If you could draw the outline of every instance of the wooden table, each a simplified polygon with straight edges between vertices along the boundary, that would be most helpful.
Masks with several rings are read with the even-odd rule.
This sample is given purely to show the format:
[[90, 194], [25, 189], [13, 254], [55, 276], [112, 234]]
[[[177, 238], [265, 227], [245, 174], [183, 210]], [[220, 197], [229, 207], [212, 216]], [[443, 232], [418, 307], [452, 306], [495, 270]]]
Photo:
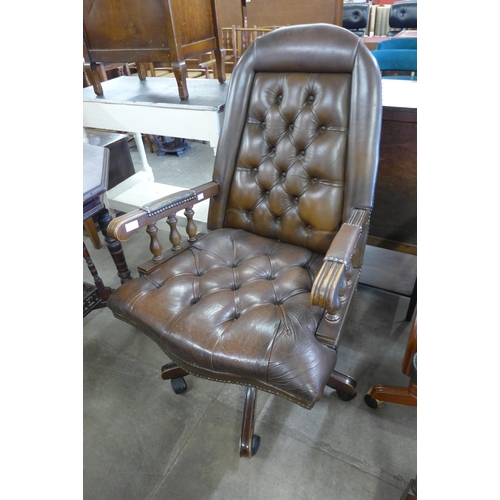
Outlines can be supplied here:
[[[83, 144], [83, 221], [89, 221], [93, 224], [93, 217], [98, 216], [99, 225], [106, 242], [109, 251], [114, 261], [122, 283], [132, 278], [126, 262], [121, 244], [113, 238], [108, 237], [106, 229], [111, 219], [108, 211], [102, 201], [102, 195], [106, 192], [108, 180], [109, 154], [108, 148], [87, 144]], [[83, 318], [94, 309], [106, 307], [108, 298], [113, 290], [104, 285], [93, 263], [85, 243], [83, 243], [83, 257], [94, 280], [94, 284], [83, 283]]]
[[103, 96], [96, 96], [92, 87], [83, 88], [83, 123], [84, 127], [133, 132], [142, 163], [142, 169], [124, 182], [107, 192], [107, 203], [110, 208], [125, 212], [138, 208], [146, 202], [171, 194], [173, 188], [164, 184], [156, 183], [144, 149], [141, 133], [195, 140], [207, 141], [214, 150], [215, 154], [223, 118], [223, 113], [227, 90], [227, 86], [214, 79], [188, 79], [190, 98], [182, 101], [178, 94], [176, 79], [170, 78], [149, 78], [144, 81], [132, 76], [124, 76], [102, 83]]

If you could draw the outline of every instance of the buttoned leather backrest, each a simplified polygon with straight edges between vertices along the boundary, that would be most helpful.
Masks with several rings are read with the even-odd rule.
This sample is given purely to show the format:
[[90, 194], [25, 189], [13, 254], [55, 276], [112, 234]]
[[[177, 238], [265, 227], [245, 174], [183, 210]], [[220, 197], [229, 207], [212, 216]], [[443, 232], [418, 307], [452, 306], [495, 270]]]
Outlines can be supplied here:
[[368, 22], [369, 10], [370, 4], [365, 4], [345, 3], [343, 6], [343, 22], [342, 26], [345, 28], [350, 29], [366, 28]]
[[389, 26], [395, 28], [417, 28], [417, 1], [402, 1], [400, 2], [396, 2], [391, 5], [389, 15]]
[[211, 201], [208, 220], [209, 229], [224, 227], [236, 228], [299, 245], [320, 253], [325, 253], [334, 236], [353, 207], [372, 207], [378, 157], [381, 111], [380, 75], [377, 64], [357, 36], [342, 28], [327, 23], [280, 28], [259, 38], [246, 50], [231, 77], [224, 117], [215, 163], [214, 178], [221, 185], [219, 195]]

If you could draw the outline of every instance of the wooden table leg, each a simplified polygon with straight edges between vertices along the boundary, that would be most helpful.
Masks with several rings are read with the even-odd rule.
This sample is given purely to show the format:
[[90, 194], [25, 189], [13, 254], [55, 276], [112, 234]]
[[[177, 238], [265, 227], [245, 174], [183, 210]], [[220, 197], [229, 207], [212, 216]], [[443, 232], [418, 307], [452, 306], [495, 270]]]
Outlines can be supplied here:
[[94, 280], [94, 285], [91, 285], [84, 282], [83, 285], [84, 294], [83, 301], [83, 318], [94, 309], [102, 308], [107, 306], [107, 300], [113, 290], [108, 287], [105, 287], [92, 261], [89, 253], [84, 242], [83, 244], [83, 256], [92, 275]]
[[112, 220], [108, 210], [105, 208], [99, 213], [98, 218], [99, 226], [103, 235], [109, 251], [115, 263], [117, 269], [117, 273], [120, 278], [122, 284], [127, 281], [132, 279], [131, 274], [126, 261], [121, 243], [117, 240], [108, 236], [107, 232], [107, 228], [111, 220]]
[[103, 246], [101, 242], [92, 217], [83, 222], [84, 227], [95, 249], [99, 249]]

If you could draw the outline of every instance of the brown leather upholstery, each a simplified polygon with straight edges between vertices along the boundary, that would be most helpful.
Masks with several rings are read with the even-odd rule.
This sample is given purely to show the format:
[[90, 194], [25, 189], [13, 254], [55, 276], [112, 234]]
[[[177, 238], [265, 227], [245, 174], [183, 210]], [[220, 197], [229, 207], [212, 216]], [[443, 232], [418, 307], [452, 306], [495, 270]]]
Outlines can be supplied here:
[[[358, 269], [361, 265], [368, 217], [357, 218], [355, 209], [370, 209], [373, 202], [381, 118], [380, 77], [377, 65], [357, 36], [334, 25], [318, 24], [280, 28], [257, 39], [242, 56], [231, 78], [213, 178], [219, 185], [219, 194], [211, 200], [208, 222], [210, 232], [151, 273], [122, 285], [107, 302], [117, 317], [129, 322], [155, 340], [173, 361], [185, 371], [216, 380], [246, 385], [277, 394], [310, 409], [322, 396], [325, 385], [331, 382], [337, 357], [336, 344], [356, 288]], [[316, 293], [312, 294], [313, 284], [323, 265], [324, 271]], [[342, 226], [342, 236], [336, 246], [334, 237]]]
[[309, 297], [313, 280], [322, 264], [322, 257], [306, 249], [234, 229], [220, 229], [205, 236], [167, 265], [143, 279], [135, 280], [132, 285], [119, 289], [120, 301], [112, 307], [116, 315], [129, 321], [160, 343], [170, 357], [188, 371], [212, 378], [254, 386], [274, 392], [309, 407], [318, 399], [335, 364], [336, 352], [321, 345], [315, 338], [315, 331], [324, 311], [317, 307], [309, 308]]

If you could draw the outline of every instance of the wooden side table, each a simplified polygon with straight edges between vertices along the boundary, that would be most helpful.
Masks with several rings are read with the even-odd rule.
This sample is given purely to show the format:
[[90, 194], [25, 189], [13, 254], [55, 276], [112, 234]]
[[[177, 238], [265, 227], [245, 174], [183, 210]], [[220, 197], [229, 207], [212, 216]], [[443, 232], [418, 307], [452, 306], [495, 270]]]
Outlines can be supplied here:
[[[97, 214], [99, 226], [104, 237], [109, 251], [113, 259], [122, 283], [132, 278], [131, 277], [120, 242], [108, 236], [106, 230], [111, 218], [108, 211], [101, 200], [101, 195], [106, 192], [108, 180], [109, 158], [109, 150], [104, 147], [83, 144], [83, 222], [88, 221]], [[94, 285], [83, 282], [83, 318], [93, 310], [107, 306], [107, 299], [113, 290], [104, 285], [93, 263], [85, 243], [83, 243], [83, 256], [94, 279]]]

